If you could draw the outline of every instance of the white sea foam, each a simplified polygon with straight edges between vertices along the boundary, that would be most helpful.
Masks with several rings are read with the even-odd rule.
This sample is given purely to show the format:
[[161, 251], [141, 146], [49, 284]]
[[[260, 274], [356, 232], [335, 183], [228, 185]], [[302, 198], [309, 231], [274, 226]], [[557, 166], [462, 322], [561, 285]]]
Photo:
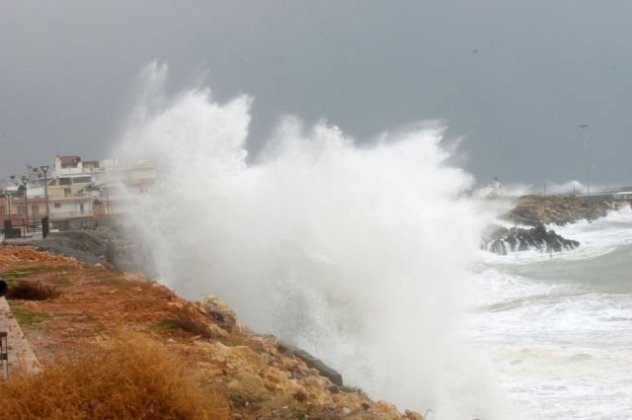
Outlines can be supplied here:
[[499, 372], [500, 380], [510, 396], [514, 409], [528, 418], [563, 419], [626, 419], [632, 417], [632, 334], [632, 289], [629, 284], [629, 274], [632, 269], [632, 211], [627, 208], [592, 222], [582, 221], [562, 227], [553, 227], [565, 237], [579, 240], [582, 244], [578, 249], [550, 256], [536, 253], [514, 256], [494, 256], [481, 254], [476, 279], [479, 306], [470, 319], [471, 341], [494, 352], [494, 363]]
[[[442, 130], [421, 128], [384, 136], [362, 148], [336, 127], [322, 123], [307, 129], [296, 118], [284, 117], [256, 163], [246, 163], [250, 97], [240, 96], [222, 105], [213, 100], [209, 90], [185, 91], [172, 100], [165, 100], [160, 85], [166, 76], [166, 67], [153, 64], [146, 69], [144, 79], [151, 81], [134, 113], [127, 131], [118, 142], [115, 153], [130, 159], [140, 157], [153, 160], [162, 171], [158, 188], [137, 200], [131, 216], [151, 248], [160, 280], [192, 299], [213, 292], [234, 307], [243, 322], [261, 332], [274, 333], [318, 355], [342, 372], [347, 382], [367, 390], [371, 396], [420, 410], [434, 409], [434, 419], [500, 418], [501, 404], [491, 367], [461, 340], [458, 330], [472, 278], [468, 267], [477, 258], [480, 233], [489, 219], [485, 210], [463, 194], [472, 184], [471, 176], [445, 164], [450, 154], [441, 148]], [[151, 92], [162, 100], [153, 101]]]

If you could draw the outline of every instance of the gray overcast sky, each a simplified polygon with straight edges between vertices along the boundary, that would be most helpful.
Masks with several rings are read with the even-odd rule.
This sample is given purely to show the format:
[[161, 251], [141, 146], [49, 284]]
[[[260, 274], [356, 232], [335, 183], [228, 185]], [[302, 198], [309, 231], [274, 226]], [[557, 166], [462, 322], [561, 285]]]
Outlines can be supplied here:
[[118, 131], [135, 75], [148, 62], [155, 59], [169, 63], [172, 90], [189, 85], [208, 70], [206, 80], [220, 100], [245, 92], [255, 96], [251, 142], [254, 146], [265, 138], [281, 114], [292, 113], [311, 123], [323, 117], [357, 138], [373, 137], [378, 132], [422, 119], [444, 119], [450, 124], [449, 136], [465, 136], [466, 167], [485, 184], [495, 173], [508, 182], [566, 181], [573, 178], [584, 180], [584, 153], [579, 124], [590, 124], [587, 133], [595, 183], [632, 183], [632, 2], [581, 0], [555, 1], [469, 0], [403, 1], [352, 0], [288, 1], [183, 1], [138, 0], [68, 1], [0, 0], [0, 179], [24, 169], [25, 163], [42, 164], [58, 153], [76, 153], [88, 158], [101, 158]]

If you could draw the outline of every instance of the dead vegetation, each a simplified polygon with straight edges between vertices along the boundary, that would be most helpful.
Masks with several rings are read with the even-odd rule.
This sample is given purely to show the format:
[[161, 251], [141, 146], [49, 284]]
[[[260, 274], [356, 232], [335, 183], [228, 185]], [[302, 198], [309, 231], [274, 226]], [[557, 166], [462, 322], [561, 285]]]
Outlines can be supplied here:
[[32, 376], [15, 376], [5, 382], [0, 383], [0, 405], [3, 419], [30, 419], [43, 418], [56, 420], [91, 419], [231, 419], [230, 405], [220, 393], [204, 388], [192, 378], [182, 362], [159, 343], [140, 334], [127, 334], [117, 338], [115, 342], [87, 358], [74, 362], [68, 361], [49, 366], [42, 373]]
[[40, 281], [35, 281], [21, 280], [9, 288], [6, 296], [8, 299], [29, 300], [45, 300], [52, 299], [59, 296], [60, 293], [56, 286], [44, 283]]

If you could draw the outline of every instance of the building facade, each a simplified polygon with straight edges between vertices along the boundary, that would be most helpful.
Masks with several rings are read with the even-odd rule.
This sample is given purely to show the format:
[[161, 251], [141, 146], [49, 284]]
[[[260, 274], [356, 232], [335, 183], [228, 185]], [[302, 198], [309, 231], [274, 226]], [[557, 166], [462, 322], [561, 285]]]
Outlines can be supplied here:
[[155, 184], [157, 176], [156, 168], [148, 162], [123, 162], [113, 159], [83, 161], [80, 156], [64, 155], [56, 157], [46, 174], [42, 170], [31, 168], [27, 175], [0, 183], [0, 221], [10, 220], [14, 226], [24, 226], [38, 223], [47, 213], [53, 225], [75, 219], [108, 218], [125, 215], [130, 199], [130, 195], [146, 193]]

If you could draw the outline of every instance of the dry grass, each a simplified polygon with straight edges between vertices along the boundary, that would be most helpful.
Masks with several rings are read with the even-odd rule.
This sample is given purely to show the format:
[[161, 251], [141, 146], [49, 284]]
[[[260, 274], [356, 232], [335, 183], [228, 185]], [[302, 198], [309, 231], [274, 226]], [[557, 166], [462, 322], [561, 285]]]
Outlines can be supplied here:
[[10, 286], [6, 296], [10, 299], [33, 300], [45, 300], [54, 298], [59, 296], [60, 292], [55, 286], [46, 284], [39, 281], [20, 280], [17, 284]]
[[55, 420], [100, 419], [231, 419], [230, 407], [226, 399], [219, 393], [203, 389], [188, 373], [181, 362], [158, 343], [144, 336], [127, 334], [117, 339], [114, 344], [91, 357], [75, 363], [67, 362], [48, 367], [42, 373], [32, 376], [15, 376], [0, 385], [0, 411], [3, 419], [38, 419], [43, 418]]

